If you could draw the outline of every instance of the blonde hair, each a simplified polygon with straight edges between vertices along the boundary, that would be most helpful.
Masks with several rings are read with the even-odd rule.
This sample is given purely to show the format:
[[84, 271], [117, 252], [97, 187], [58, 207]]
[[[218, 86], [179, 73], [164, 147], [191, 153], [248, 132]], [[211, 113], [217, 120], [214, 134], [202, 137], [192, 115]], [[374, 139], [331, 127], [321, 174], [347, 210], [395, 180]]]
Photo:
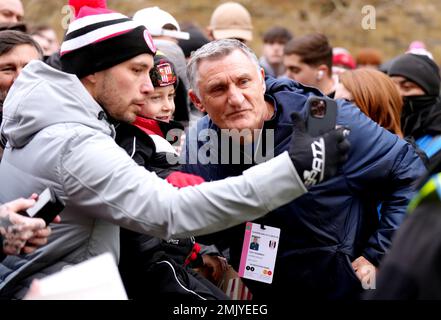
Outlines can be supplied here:
[[354, 103], [361, 109], [361, 111], [384, 128], [397, 135], [403, 137], [400, 118], [403, 102], [401, 97], [393, 81], [386, 75], [379, 71], [371, 69], [358, 69], [347, 71], [340, 75], [340, 81], [348, 91], [352, 94]]

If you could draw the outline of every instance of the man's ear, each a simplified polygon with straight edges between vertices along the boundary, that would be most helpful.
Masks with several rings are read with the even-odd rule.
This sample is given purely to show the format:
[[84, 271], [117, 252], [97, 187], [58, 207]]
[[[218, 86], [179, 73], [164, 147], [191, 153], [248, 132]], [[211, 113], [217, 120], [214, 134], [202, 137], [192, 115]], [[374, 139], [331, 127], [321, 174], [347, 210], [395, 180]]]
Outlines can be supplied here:
[[95, 74], [94, 72], [93, 74], [91, 74], [81, 78], [80, 80], [81, 82], [90, 94], [94, 97], [95, 97], [96, 85], [98, 81], [96, 72]]
[[206, 27], [206, 32], [207, 38], [211, 41], [215, 40], [213, 33], [213, 31], [211, 27], [209, 26]]
[[89, 74], [89, 75], [84, 77], [85, 79], [91, 83], [95, 84], [97, 82], [96, 73], [91, 73], [93, 74]]
[[262, 83], [263, 93], [264, 95], [266, 91], [265, 75], [265, 72], [263, 68], [261, 68]]
[[86, 80], [85, 81], [90, 83], [92, 84], [96, 84], [97, 82], [97, 78], [96, 73], [95, 73], [88, 75], [82, 78], [82, 80]]
[[193, 89], [190, 89], [188, 92], [189, 97], [191, 101], [198, 110], [202, 112], [206, 112], [205, 108], [203, 107], [201, 102], [199, 98], [196, 94]]
[[325, 78], [325, 74], [327, 77], [329, 74], [329, 69], [327, 65], [323, 64], [318, 67], [317, 80], [321, 80], [321, 79]]

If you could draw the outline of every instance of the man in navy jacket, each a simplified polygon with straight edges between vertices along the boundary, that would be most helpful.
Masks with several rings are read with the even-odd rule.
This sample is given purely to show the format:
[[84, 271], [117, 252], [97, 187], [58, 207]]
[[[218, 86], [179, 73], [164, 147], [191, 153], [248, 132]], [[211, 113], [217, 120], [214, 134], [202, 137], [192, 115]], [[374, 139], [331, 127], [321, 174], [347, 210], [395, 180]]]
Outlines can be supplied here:
[[[309, 192], [292, 202], [275, 210], [256, 222], [281, 229], [279, 246], [272, 285], [250, 280], [245, 281], [257, 299], [274, 298], [289, 291], [289, 297], [334, 299], [339, 298], [357, 298], [362, 288], [373, 287], [374, 272], [388, 248], [393, 234], [403, 220], [408, 202], [414, 193], [412, 182], [425, 172], [424, 166], [411, 145], [380, 127], [360, 112], [357, 107], [343, 100], [338, 100], [337, 124], [350, 128], [349, 140], [351, 144], [348, 160], [335, 177], [318, 186], [310, 187]], [[224, 129], [252, 130], [263, 128], [263, 134], [245, 134], [240, 137], [239, 145], [252, 145], [255, 151], [258, 144], [267, 145], [264, 138], [269, 131], [274, 133], [274, 156], [289, 148], [292, 131], [291, 113], [297, 112], [306, 117], [305, 102], [310, 95], [323, 96], [319, 90], [285, 79], [264, 78], [264, 72], [259, 68], [257, 59], [249, 48], [235, 40], [222, 40], [209, 43], [194, 53], [187, 68], [192, 89], [188, 92], [195, 106], [209, 114], [201, 119], [188, 132], [183, 158], [185, 171], [200, 175], [208, 181], [239, 175], [244, 170], [254, 165], [256, 161], [248, 161], [243, 147], [241, 163], [229, 164], [225, 159], [228, 150], [221, 149], [221, 142], [206, 134], [208, 129], [219, 134]], [[205, 240], [230, 248], [230, 262], [237, 270], [239, 263], [245, 229], [243, 225], [209, 236]]]

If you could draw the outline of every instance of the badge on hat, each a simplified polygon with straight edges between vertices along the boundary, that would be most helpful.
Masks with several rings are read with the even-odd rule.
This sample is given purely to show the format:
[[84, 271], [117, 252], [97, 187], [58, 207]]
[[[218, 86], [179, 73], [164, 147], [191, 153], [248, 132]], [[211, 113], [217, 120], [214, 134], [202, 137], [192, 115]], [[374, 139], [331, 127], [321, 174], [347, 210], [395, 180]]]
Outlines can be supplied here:
[[155, 44], [154, 46], [153, 40], [148, 30], [144, 30], [144, 38], [150, 50], [155, 54], [157, 50]]
[[173, 72], [173, 70], [170, 64], [171, 63], [166, 62], [156, 66], [156, 68], [160, 76], [160, 79], [158, 79], [158, 85], [161, 87], [165, 86], [172, 85], [176, 82], [176, 76]]

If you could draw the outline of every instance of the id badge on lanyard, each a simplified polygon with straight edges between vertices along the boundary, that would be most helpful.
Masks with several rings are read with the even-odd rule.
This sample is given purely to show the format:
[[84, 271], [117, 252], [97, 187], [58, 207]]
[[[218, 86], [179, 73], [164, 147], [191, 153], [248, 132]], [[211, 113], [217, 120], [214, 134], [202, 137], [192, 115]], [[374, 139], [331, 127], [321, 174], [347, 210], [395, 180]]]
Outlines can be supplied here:
[[280, 229], [275, 227], [265, 226], [251, 222], [247, 222], [246, 226], [242, 251], [238, 275], [245, 278], [267, 283], [272, 283], [280, 236]]

